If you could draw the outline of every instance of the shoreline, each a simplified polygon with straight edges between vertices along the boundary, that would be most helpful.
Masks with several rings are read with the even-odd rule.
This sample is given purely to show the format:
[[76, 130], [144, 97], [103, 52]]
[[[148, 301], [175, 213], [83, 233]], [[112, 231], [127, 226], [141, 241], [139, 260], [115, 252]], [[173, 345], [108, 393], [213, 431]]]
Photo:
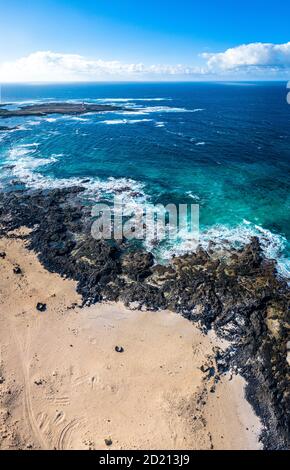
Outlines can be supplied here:
[[128, 247], [122, 241], [114, 247], [103, 241], [97, 242], [90, 237], [90, 219], [80, 202], [81, 187], [63, 190], [43, 191], [22, 191], [1, 195], [0, 205], [2, 224], [1, 236], [6, 236], [8, 232], [27, 225], [32, 230], [26, 237], [28, 248], [37, 252], [39, 260], [47, 270], [77, 282], [77, 290], [82, 299], [83, 309], [102, 301], [120, 301], [141, 316], [145, 311], [172, 310], [194, 323], [202, 333], [210, 334], [213, 330], [218, 338], [230, 342], [225, 350], [216, 349], [214, 358], [215, 387], [229, 374], [246, 378], [246, 397], [261, 420], [263, 428], [261, 438], [265, 449], [280, 449], [289, 448], [289, 365], [287, 361], [287, 341], [289, 337], [289, 324], [287, 317], [290, 299], [289, 289], [286, 283], [276, 275], [275, 262], [266, 260], [262, 255], [258, 240], [254, 238], [251, 243], [241, 250], [232, 250], [227, 261], [216, 257], [214, 252], [206, 252], [200, 248], [195, 254], [177, 257], [167, 266], [156, 265], [151, 254], [141, 251], [128, 252]]

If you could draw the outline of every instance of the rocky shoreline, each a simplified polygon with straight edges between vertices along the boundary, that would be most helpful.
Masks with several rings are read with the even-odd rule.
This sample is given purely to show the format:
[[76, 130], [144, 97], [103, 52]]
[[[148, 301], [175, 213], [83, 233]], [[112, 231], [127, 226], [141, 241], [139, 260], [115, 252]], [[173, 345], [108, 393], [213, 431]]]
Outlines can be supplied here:
[[265, 449], [289, 449], [290, 445], [290, 367], [287, 361], [287, 347], [290, 325], [289, 319], [290, 291], [286, 282], [277, 275], [275, 261], [264, 259], [258, 238], [253, 238], [250, 244], [239, 250], [232, 250], [225, 259], [210, 249], [206, 252], [200, 248], [195, 253], [173, 258], [169, 266], [156, 265], [153, 255], [140, 249], [134, 249], [124, 240], [113, 242], [93, 240], [90, 231], [91, 227], [90, 208], [83, 204], [81, 197], [83, 188], [74, 187], [65, 189], [41, 191], [16, 191], [0, 194], [0, 212], [1, 218], [0, 235], [13, 236], [12, 231], [23, 226], [33, 229], [28, 236], [29, 247], [37, 253], [42, 264], [49, 270], [76, 281], [85, 306], [96, 302], [121, 300], [130, 308], [136, 310], [147, 310], [170, 309], [197, 323], [204, 332], [213, 328], [219, 336], [229, 341], [230, 345], [225, 353], [217, 349], [214, 363], [204, 373], [209, 374], [217, 383], [225, 371], [238, 372], [247, 380], [246, 395], [262, 422], [264, 429], [261, 439]]

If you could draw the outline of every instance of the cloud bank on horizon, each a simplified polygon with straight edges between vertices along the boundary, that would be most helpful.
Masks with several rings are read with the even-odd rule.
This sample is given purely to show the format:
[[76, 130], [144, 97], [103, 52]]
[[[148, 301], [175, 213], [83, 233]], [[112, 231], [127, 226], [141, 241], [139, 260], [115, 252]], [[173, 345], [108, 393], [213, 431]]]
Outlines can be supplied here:
[[54, 82], [77, 81], [120, 80], [159, 80], [182, 79], [192, 80], [211, 79], [215, 80], [226, 79], [289, 79], [290, 73], [290, 42], [281, 44], [265, 43], [253, 43], [237, 46], [218, 53], [206, 53], [200, 54], [200, 58], [205, 62], [201, 65], [172, 65], [160, 64], [146, 65], [141, 62], [128, 64], [117, 61], [107, 61], [99, 59], [89, 59], [79, 54], [58, 53], [50, 51], [41, 51], [35, 52], [14, 61], [0, 63], [0, 82]]

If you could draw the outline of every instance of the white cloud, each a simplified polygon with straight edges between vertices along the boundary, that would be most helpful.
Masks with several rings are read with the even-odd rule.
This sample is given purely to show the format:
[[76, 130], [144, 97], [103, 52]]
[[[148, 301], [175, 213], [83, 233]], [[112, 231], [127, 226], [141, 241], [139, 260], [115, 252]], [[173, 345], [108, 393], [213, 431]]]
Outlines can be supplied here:
[[128, 64], [117, 61], [107, 61], [99, 59], [89, 59], [83, 56], [75, 54], [56, 53], [49, 51], [38, 51], [14, 61], [0, 63], [0, 82], [38, 82], [83, 81], [114, 80], [134, 80], [182, 78], [201, 79], [201, 77], [215, 79], [224, 77], [255, 78], [286, 77], [290, 75], [290, 42], [283, 44], [259, 43], [245, 44], [216, 53], [204, 53], [200, 56], [206, 61], [203, 67], [191, 65], [167, 65], [161, 64], [145, 65], [141, 62]]
[[245, 68], [249, 70], [250, 68], [264, 70], [269, 69], [269, 71], [288, 69], [290, 68], [290, 42], [283, 44], [261, 43], [254, 43], [241, 45], [233, 48], [230, 48], [223, 52], [217, 53], [206, 53], [202, 54], [202, 57], [207, 60], [207, 66], [210, 71], [217, 72], [226, 71]]
[[0, 80], [3, 82], [52, 81], [71, 81], [90, 80], [113, 79], [135, 79], [154, 76], [187, 75], [201, 72], [200, 68], [178, 65], [174, 66], [166, 65], [156, 65], [146, 66], [142, 63], [133, 64], [127, 64], [117, 61], [92, 60], [76, 54], [66, 54], [56, 53], [49, 51], [39, 51], [17, 60], [13, 62], [7, 62], [0, 64]]

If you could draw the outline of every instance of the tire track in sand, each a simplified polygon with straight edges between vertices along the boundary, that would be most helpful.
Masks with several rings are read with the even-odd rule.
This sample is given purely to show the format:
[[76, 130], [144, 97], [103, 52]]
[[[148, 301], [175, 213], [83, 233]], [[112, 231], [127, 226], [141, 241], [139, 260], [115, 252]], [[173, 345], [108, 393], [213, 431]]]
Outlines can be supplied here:
[[17, 347], [19, 353], [20, 361], [23, 373], [24, 383], [24, 395], [23, 404], [24, 414], [29, 424], [33, 434], [34, 438], [41, 449], [46, 450], [49, 448], [37, 422], [36, 418], [33, 411], [30, 383], [29, 376], [29, 362], [28, 358], [31, 341], [31, 337], [30, 330], [28, 330], [26, 340], [22, 346], [20, 339], [17, 334], [15, 326], [11, 324], [12, 336]]

